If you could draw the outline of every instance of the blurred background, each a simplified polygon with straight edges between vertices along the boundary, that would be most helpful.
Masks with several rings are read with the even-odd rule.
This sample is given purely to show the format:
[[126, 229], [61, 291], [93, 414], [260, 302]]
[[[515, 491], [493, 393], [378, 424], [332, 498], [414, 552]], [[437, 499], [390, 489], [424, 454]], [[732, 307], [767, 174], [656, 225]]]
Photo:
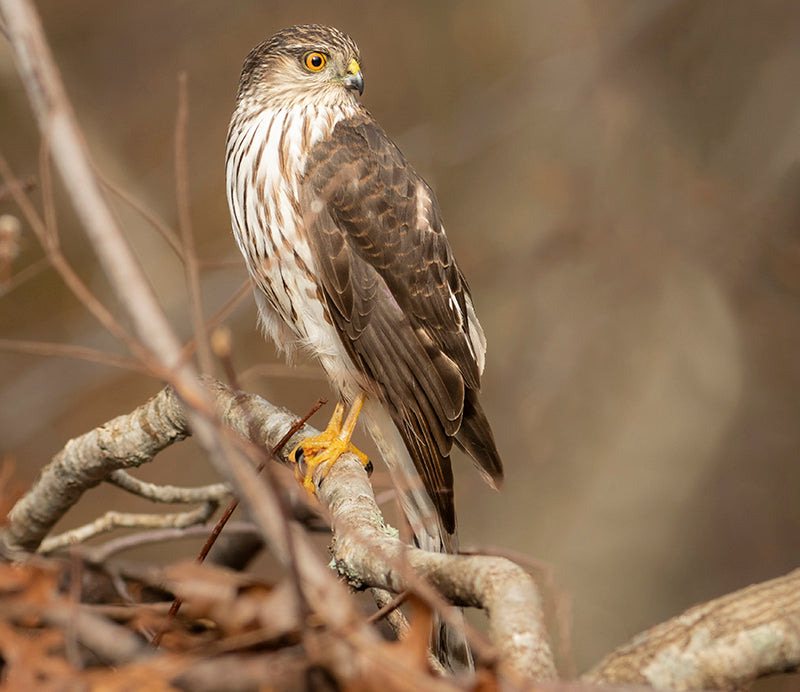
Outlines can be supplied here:
[[[560, 605], [572, 621], [572, 657], [579, 673], [633, 634], [694, 604], [796, 568], [800, 541], [800, 165], [800, 5], [790, 0], [539, 1], [497, 0], [271, 2], [267, 0], [141, 0], [129, 2], [39, 0], [37, 6], [96, 163], [109, 179], [175, 228], [174, 136], [179, 72], [188, 73], [189, 105], [188, 143], [193, 223], [202, 260], [237, 259], [226, 208], [223, 162], [225, 137], [242, 61], [251, 47], [284, 25], [308, 22], [331, 23], [351, 34], [361, 47], [366, 85], [363, 101], [438, 194], [451, 244], [469, 280], [489, 344], [483, 396], [508, 471], [502, 493], [488, 491], [463, 457], [455, 459], [462, 546], [498, 546], [550, 563]], [[81, 361], [0, 353], [0, 455], [24, 487], [70, 438], [134, 408], [161, 387], [155, 379]], [[0, 337], [86, 345], [120, 353], [119, 348], [72, 296], [50, 269], [0, 296]], [[327, 388], [307, 363], [293, 375], [258, 334], [253, 300], [247, 297], [227, 320], [234, 334], [234, 361], [247, 388], [303, 413]], [[177, 331], [191, 338], [183, 266], [137, 212], [115, 198], [115, 208]], [[0, 150], [20, 177], [38, 177], [39, 137], [5, 40], [0, 36]], [[120, 314], [58, 182], [58, 224], [65, 254], [98, 297]], [[198, 484], [214, 478], [204, 459], [187, 442], [139, 475], [174, 483]], [[218, 310], [246, 277], [241, 265], [202, 273], [205, 315]], [[72, 526], [108, 508], [140, 507], [119, 492], [97, 490], [67, 518]], [[13, 275], [36, 262], [43, 253], [25, 226]], [[18, 211], [3, 198], [0, 214]]]

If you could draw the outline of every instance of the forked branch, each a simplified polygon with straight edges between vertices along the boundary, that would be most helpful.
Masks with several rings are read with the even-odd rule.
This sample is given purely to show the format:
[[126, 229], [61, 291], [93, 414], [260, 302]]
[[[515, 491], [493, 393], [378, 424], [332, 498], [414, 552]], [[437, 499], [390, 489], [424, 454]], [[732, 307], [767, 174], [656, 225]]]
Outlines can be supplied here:
[[[424, 589], [418, 580], [423, 576], [454, 604], [483, 608], [489, 615], [491, 636], [496, 656], [507, 671], [521, 678], [552, 679], [556, 676], [535, 583], [525, 571], [505, 558], [435, 554], [407, 547], [385, 526], [363, 466], [354, 460], [343, 456], [323, 482], [318, 497], [329, 510], [334, 531], [335, 558], [340, 571], [353, 585], [379, 587], [396, 592]], [[137, 466], [153, 459], [158, 452], [190, 434], [184, 405], [169, 386], [139, 408], [69, 442], [42, 473], [34, 486], [11, 511], [8, 525], [0, 534], [0, 541], [6, 550], [37, 550], [50, 529], [85, 491], [106, 479], [119, 482], [119, 469]], [[255, 444], [273, 447], [296, 418], [289, 411], [275, 406], [257, 396], [237, 392], [215, 381], [211, 387], [221, 422]], [[286, 445], [285, 450], [316, 431], [307, 426]], [[126, 487], [137, 488], [137, 484], [125, 481]]]

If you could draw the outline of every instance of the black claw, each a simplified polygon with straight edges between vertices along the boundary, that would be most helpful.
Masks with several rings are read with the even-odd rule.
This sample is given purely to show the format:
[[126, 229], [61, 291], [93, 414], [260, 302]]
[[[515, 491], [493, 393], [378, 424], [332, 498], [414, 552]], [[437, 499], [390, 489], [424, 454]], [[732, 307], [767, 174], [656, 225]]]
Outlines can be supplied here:
[[297, 464], [299, 470], [302, 475], [305, 476], [307, 468], [305, 460], [305, 455], [304, 451], [302, 447], [298, 447], [291, 453], [289, 458], [291, 462]]
[[365, 464], [365, 469], [368, 476], [368, 477], [371, 476], [374, 469], [373, 465], [371, 460], [368, 460], [366, 466]]

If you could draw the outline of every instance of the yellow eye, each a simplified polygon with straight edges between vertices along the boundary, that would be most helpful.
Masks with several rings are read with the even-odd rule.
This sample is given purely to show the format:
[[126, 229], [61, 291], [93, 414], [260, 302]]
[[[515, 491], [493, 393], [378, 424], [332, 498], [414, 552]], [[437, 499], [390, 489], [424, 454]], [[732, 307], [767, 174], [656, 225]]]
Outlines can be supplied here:
[[314, 72], [318, 72], [326, 66], [328, 58], [325, 54], [318, 52], [308, 52], [303, 58], [303, 64], [307, 70]]

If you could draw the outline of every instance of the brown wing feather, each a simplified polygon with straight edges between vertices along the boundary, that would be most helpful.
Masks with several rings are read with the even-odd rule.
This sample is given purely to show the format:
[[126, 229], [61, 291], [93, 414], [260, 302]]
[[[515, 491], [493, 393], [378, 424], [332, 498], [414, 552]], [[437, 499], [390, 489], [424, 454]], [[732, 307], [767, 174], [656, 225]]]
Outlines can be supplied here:
[[308, 158], [302, 191], [304, 209], [310, 210], [305, 226], [330, 315], [354, 363], [373, 380], [398, 429], [448, 532], [455, 529], [452, 491], [453, 481], [449, 456], [454, 440], [468, 452], [493, 480], [499, 480], [503, 472], [490, 429], [477, 400], [481, 370], [470, 342], [467, 305], [468, 289], [445, 236], [435, 196], [377, 124], [366, 116], [338, 122], [331, 137], [316, 145]]

